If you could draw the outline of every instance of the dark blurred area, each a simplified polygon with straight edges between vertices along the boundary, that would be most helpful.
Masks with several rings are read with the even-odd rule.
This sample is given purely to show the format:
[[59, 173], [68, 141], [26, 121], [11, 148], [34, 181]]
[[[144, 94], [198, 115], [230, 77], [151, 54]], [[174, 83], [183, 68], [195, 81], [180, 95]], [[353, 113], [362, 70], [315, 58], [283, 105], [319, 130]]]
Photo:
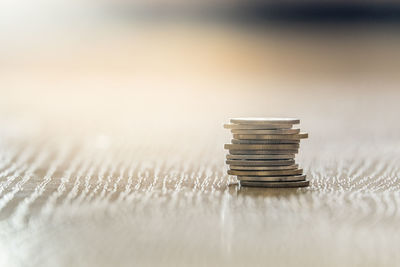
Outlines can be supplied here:
[[181, 18], [220, 21], [225, 21], [237, 23], [254, 24], [268, 24], [275, 23], [282, 24], [298, 23], [321, 24], [331, 24], [333, 23], [341, 25], [351, 23], [400, 23], [400, 4], [394, 1], [215, 1], [215, 3], [208, 1], [197, 3], [172, 1], [165, 3], [161, 2], [146, 5], [138, 4], [131, 5], [124, 2], [114, 5], [115, 10], [127, 17], [138, 17], [156, 19], [166, 19]]

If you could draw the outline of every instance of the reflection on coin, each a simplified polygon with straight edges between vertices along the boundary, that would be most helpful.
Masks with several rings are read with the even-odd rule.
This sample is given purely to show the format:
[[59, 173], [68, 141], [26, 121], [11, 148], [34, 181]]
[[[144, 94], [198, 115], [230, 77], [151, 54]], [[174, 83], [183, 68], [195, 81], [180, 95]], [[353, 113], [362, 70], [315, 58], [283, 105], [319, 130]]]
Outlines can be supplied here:
[[240, 150], [286, 150], [297, 149], [299, 148], [299, 144], [225, 144], [224, 147], [225, 149]]
[[298, 153], [298, 149], [294, 150], [229, 150], [229, 153], [235, 155], [267, 155], [286, 154], [296, 154]]
[[284, 140], [299, 139], [308, 138], [308, 133], [298, 133], [300, 134], [286, 135], [247, 135], [237, 134], [233, 134], [234, 139], [277, 139]]
[[300, 140], [282, 140], [274, 139], [254, 140], [236, 139], [231, 139], [231, 142], [234, 144], [299, 144], [300, 142]]
[[230, 119], [230, 122], [236, 124], [296, 124], [300, 123], [300, 120], [296, 118], [254, 118], [251, 117], [247, 118], [234, 118]]
[[240, 185], [243, 186], [256, 187], [260, 187], [279, 188], [288, 188], [305, 187], [309, 186], [309, 181], [298, 181], [278, 182], [264, 182], [244, 181], [240, 181]]
[[303, 173], [303, 170], [301, 169], [296, 169], [294, 170], [285, 170], [265, 171], [255, 171], [235, 170], [228, 170], [228, 174], [230, 175], [245, 176], [282, 176], [295, 175], [299, 175]]
[[296, 169], [298, 168], [298, 164], [293, 164], [295, 165], [281, 166], [242, 166], [230, 165], [230, 169], [233, 170], [239, 170], [256, 171], [262, 171], [281, 170], [291, 170]]
[[224, 124], [224, 128], [229, 129], [255, 129], [264, 130], [283, 129], [288, 129], [292, 128], [292, 124], [278, 124], [260, 125], [242, 124]]
[[226, 160], [226, 163], [230, 165], [241, 166], [285, 166], [292, 165], [296, 162], [292, 159], [286, 159], [284, 160]]
[[266, 130], [262, 130], [244, 129], [232, 129], [231, 132], [235, 134], [265, 134], [298, 134], [300, 131], [300, 129], [284, 129]]
[[280, 182], [299, 181], [304, 181], [306, 177], [306, 175], [296, 175], [292, 176], [276, 176], [264, 177], [242, 176], [238, 176], [238, 178], [242, 183], [242, 181], [251, 182]]
[[295, 156], [295, 154], [291, 154], [273, 155], [235, 155], [227, 154], [226, 157], [228, 159], [254, 160], [260, 159], [258, 160], [267, 159], [293, 159]]

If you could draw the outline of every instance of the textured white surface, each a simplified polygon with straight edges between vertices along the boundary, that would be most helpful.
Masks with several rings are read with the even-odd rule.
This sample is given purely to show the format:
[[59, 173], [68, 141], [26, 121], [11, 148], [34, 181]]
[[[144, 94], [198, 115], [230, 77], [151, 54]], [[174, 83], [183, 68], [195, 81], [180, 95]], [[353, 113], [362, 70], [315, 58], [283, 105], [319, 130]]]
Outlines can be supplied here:
[[[189, 266], [395, 266], [400, 264], [399, 246], [400, 242], [400, 127], [398, 122], [400, 94], [394, 86], [355, 82], [342, 85], [304, 89], [285, 89], [263, 84], [246, 90], [228, 88], [193, 90], [176, 89], [165, 91], [107, 90], [94, 86], [94, 100], [88, 100], [92, 93], [70, 92], [44, 90], [24, 91], [24, 101], [10, 89], [1, 101], [3, 114], [0, 129], [0, 266], [152, 266], [156, 265]], [[237, 188], [235, 178], [226, 175], [224, 143], [229, 141], [229, 131], [221, 127], [231, 116], [274, 116], [300, 116], [300, 128], [310, 132], [310, 138], [301, 142], [298, 164], [305, 169], [312, 186], [305, 189], [273, 189]]]

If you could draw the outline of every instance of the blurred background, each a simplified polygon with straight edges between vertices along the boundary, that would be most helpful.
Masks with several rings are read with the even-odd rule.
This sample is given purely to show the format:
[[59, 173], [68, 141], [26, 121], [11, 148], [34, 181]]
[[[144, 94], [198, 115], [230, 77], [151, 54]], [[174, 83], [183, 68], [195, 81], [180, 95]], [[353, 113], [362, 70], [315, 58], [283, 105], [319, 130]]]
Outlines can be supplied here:
[[[395, 266], [400, 260], [398, 252], [400, 212], [399, 154], [400, 8], [398, 1], [349, 0], [306, 1], [208, 0], [204, 1], [52, 0], [0, 0], [0, 266], [130, 266], [134, 263], [143, 266], [223, 266], [265, 266], [266, 262], [278, 266]], [[231, 117], [300, 117], [300, 128], [310, 133], [310, 138], [302, 143], [298, 160], [311, 182], [310, 188], [298, 190], [257, 190], [237, 188], [236, 178], [226, 175], [224, 143], [229, 142], [230, 134], [222, 126]]]
[[[321, 112], [317, 102], [312, 100], [320, 94], [333, 94], [339, 98], [334, 101], [335, 107], [343, 105], [350, 90], [359, 98], [369, 90], [396, 89], [399, 69], [399, 4], [395, 1], [181, 1], [62, 1], [12, 1], [2, 0], [1, 5], [1, 30], [0, 51], [1, 99], [0, 107], [3, 119], [15, 117], [38, 121], [34, 123], [60, 123], [54, 129], [73, 123], [82, 123], [82, 127], [106, 127], [136, 124], [138, 128], [179, 130], [173, 124], [177, 120], [180, 124], [201, 119], [209, 120], [209, 114], [222, 120], [232, 115], [301, 115], [306, 109]], [[257, 104], [269, 106], [279, 102], [272, 99], [281, 97], [293, 109], [259, 110]]]

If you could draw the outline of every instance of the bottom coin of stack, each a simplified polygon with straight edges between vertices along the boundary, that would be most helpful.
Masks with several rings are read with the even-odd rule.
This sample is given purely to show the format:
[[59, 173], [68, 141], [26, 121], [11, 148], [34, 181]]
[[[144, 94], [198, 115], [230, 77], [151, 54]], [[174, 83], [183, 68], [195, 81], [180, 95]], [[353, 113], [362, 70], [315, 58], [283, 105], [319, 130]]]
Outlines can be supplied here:
[[281, 118], [239, 118], [230, 120], [231, 124], [225, 124], [225, 128], [231, 129], [234, 138], [231, 144], [225, 144], [225, 149], [229, 150], [226, 162], [230, 167], [227, 174], [237, 176], [241, 186], [266, 187], [280, 188], [303, 187], [309, 186], [309, 181], [307, 181], [302, 169], [295, 162], [294, 158], [298, 151], [300, 139], [309, 137], [307, 133], [300, 133], [300, 129], [293, 129], [292, 126], [299, 123], [299, 119]]

